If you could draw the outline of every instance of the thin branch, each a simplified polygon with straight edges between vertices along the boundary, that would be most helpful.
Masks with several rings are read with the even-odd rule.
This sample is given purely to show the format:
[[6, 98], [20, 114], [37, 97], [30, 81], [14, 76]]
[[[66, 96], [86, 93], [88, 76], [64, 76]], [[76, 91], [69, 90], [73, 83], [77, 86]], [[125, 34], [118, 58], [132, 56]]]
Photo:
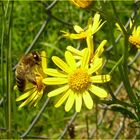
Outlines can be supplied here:
[[21, 138], [25, 138], [31, 130], [36, 123], [39, 119], [41, 115], [44, 111], [50, 100], [50, 99], [49, 97], [46, 101], [37, 115], [34, 119], [32, 123], [30, 125], [26, 131], [27, 132], [24, 132], [21, 136]]
[[59, 140], [63, 138], [67, 131], [70, 125], [72, 124], [76, 117], [78, 113], [76, 112], [75, 112], [68, 124], [67, 124], [65, 128], [61, 134], [59, 138]]
[[120, 126], [118, 130], [113, 138], [113, 140], [119, 139], [117, 138], [119, 137], [121, 133], [124, 128], [125, 119], [127, 118], [123, 117], [123, 120], [120, 122]]
[[[29, 52], [38, 40], [45, 29], [46, 26], [49, 22], [51, 18], [50, 15], [46, 21], [45, 20], [41, 27], [34, 39], [31, 44], [25, 52], [25, 55], [29, 53]], [[17, 65], [16, 64], [13, 68], [13, 70], [15, 70]]]

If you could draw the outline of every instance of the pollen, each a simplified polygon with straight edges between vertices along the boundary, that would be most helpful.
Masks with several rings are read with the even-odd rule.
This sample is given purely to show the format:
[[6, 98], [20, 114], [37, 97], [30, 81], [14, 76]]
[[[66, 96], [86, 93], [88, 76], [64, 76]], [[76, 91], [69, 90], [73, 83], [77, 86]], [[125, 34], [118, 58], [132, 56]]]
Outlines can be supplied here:
[[43, 77], [41, 76], [37, 76], [36, 78], [36, 82], [37, 90], [40, 92], [44, 87], [43, 81], [42, 83]]
[[140, 38], [139, 38], [135, 36], [132, 36], [132, 34], [129, 38], [129, 42], [134, 45], [136, 46], [140, 46]]
[[74, 91], [79, 92], [83, 91], [87, 89], [91, 82], [90, 81], [90, 77], [86, 71], [82, 69], [78, 68], [80, 69], [78, 69], [73, 73], [69, 76], [69, 84], [70, 88]]

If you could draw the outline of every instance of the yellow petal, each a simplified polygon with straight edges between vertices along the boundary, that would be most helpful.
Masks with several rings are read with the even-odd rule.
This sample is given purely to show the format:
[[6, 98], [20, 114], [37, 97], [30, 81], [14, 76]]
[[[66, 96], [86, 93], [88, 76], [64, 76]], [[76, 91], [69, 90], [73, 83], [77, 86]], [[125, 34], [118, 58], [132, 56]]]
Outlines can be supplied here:
[[67, 73], [71, 73], [71, 70], [69, 66], [62, 60], [58, 57], [54, 56], [53, 55], [52, 59], [55, 64], [61, 69]]
[[104, 47], [107, 42], [107, 40], [103, 40], [100, 44], [96, 51], [95, 52], [95, 57], [100, 57], [104, 50]]
[[28, 104], [35, 96], [37, 93], [37, 91], [35, 91], [31, 96], [22, 103], [19, 107], [20, 110], [23, 106], [24, 106]]
[[67, 101], [65, 105], [65, 111], [68, 112], [72, 107], [74, 103], [75, 96], [73, 91], [71, 90], [69, 90], [70, 93]]
[[80, 50], [73, 48], [75, 47], [69, 46], [68, 45], [66, 49], [72, 53], [73, 54], [80, 56], [82, 56], [82, 51], [78, 51]]
[[43, 83], [47, 85], [55, 85], [64, 84], [68, 83], [68, 79], [67, 78], [63, 78], [53, 77], [51, 78], [47, 78], [43, 79]]
[[62, 105], [66, 100], [69, 96], [70, 94], [70, 90], [67, 91], [67, 92], [63, 94], [63, 95], [58, 101], [55, 105], [56, 108]]
[[91, 29], [92, 27], [93, 20], [91, 16], [88, 20], [88, 29]]
[[82, 68], [86, 68], [88, 65], [90, 59], [90, 55], [89, 50], [87, 47], [85, 50], [85, 53], [82, 59], [81, 69]]
[[107, 97], [108, 93], [107, 95], [107, 92], [103, 89], [94, 85], [91, 85], [89, 89], [89, 90], [97, 96], [101, 98], [103, 98]]
[[80, 112], [81, 111], [82, 103], [82, 98], [81, 94], [75, 94], [75, 100], [76, 100], [75, 104], [76, 112]]
[[76, 69], [76, 64], [75, 60], [73, 56], [70, 52], [66, 51], [65, 54], [65, 58], [67, 63], [73, 71], [74, 70]]
[[88, 69], [88, 73], [91, 74], [95, 72], [100, 69], [103, 64], [103, 59], [101, 58], [97, 58], [93, 60], [95, 61], [92, 62], [93, 65]]
[[44, 51], [41, 52], [42, 65], [43, 71], [45, 71], [43, 70], [47, 68], [47, 61], [46, 52]]
[[91, 78], [91, 82], [96, 83], [103, 83], [107, 82], [111, 80], [111, 76], [109, 75], [95, 75], [97, 76], [92, 76]]
[[16, 99], [16, 101], [20, 101], [25, 99], [31, 95], [34, 91], [34, 89], [31, 90], [23, 94]]
[[89, 50], [90, 56], [90, 57], [93, 56], [94, 48], [93, 40], [93, 36], [88, 36], [86, 39], [87, 45]]
[[50, 76], [59, 77], [67, 77], [67, 75], [62, 73], [63, 72], [61, 72], [56, 69], [48, 68], [44, 70], [44, 74], [45, 73]]
[[48, 93], [48, 97], [51, 97], [61, 94], [61, 93], [66, 91], [66, 89], [67, 91], [69, 87], [70, 86], [66, 85], [65, 86], [58, 88]]
[[90, 95], [86, 90], [83, 94], [83, 99], [85, 104], [88, 109], [92, 109], [93, 107], [93, 101]]
[[83, 32], [84, 31], [80, 26], [76, 25], [75, 24], [74, 29], [77, 33]]

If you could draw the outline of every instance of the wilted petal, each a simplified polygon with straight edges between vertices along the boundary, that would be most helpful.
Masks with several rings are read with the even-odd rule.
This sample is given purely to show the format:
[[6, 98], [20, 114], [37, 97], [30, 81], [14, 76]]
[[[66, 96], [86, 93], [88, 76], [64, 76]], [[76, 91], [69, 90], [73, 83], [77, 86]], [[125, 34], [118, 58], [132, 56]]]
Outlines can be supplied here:
[[85, 104], [88, 109], [92, 109], [93, 105], [93, 101], [90, 95], [86, 90], [83, 94], [83, 99]]
[[94, 85], [91, 85], [89, 88], [89, 90], [97, 96], [101, 98], [103, 98], [107, 97], [108, 93], [107, 95], [107, 92], [103, 89]]
[[66, 89], [67, 91], [69, 87], [70, 86], [66, 85], [65, 86], [58, 88], [48, 93], [48, 97], [51, 97], [61, 94], [61, 93], [66, 91]]

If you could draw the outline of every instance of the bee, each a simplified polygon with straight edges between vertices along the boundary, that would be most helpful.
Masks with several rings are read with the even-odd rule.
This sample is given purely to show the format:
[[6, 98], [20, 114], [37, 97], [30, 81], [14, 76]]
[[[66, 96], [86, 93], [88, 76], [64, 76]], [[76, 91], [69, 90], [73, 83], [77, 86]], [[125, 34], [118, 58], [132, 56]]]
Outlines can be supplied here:
[[20, 92], [23, 92], [25, 89], [27, 81], [28, 82], [29, 82], [35, 85], [37, 84], [36, 81], [35, 69], [38, 67], [40, 67], [41, 63], [41, 59], [40, 55], [36, 52], [33, 52], [28, 54], [24, 56], [23, 56], [16, 68], [15, 74], [16, 78], [17, 87]]

